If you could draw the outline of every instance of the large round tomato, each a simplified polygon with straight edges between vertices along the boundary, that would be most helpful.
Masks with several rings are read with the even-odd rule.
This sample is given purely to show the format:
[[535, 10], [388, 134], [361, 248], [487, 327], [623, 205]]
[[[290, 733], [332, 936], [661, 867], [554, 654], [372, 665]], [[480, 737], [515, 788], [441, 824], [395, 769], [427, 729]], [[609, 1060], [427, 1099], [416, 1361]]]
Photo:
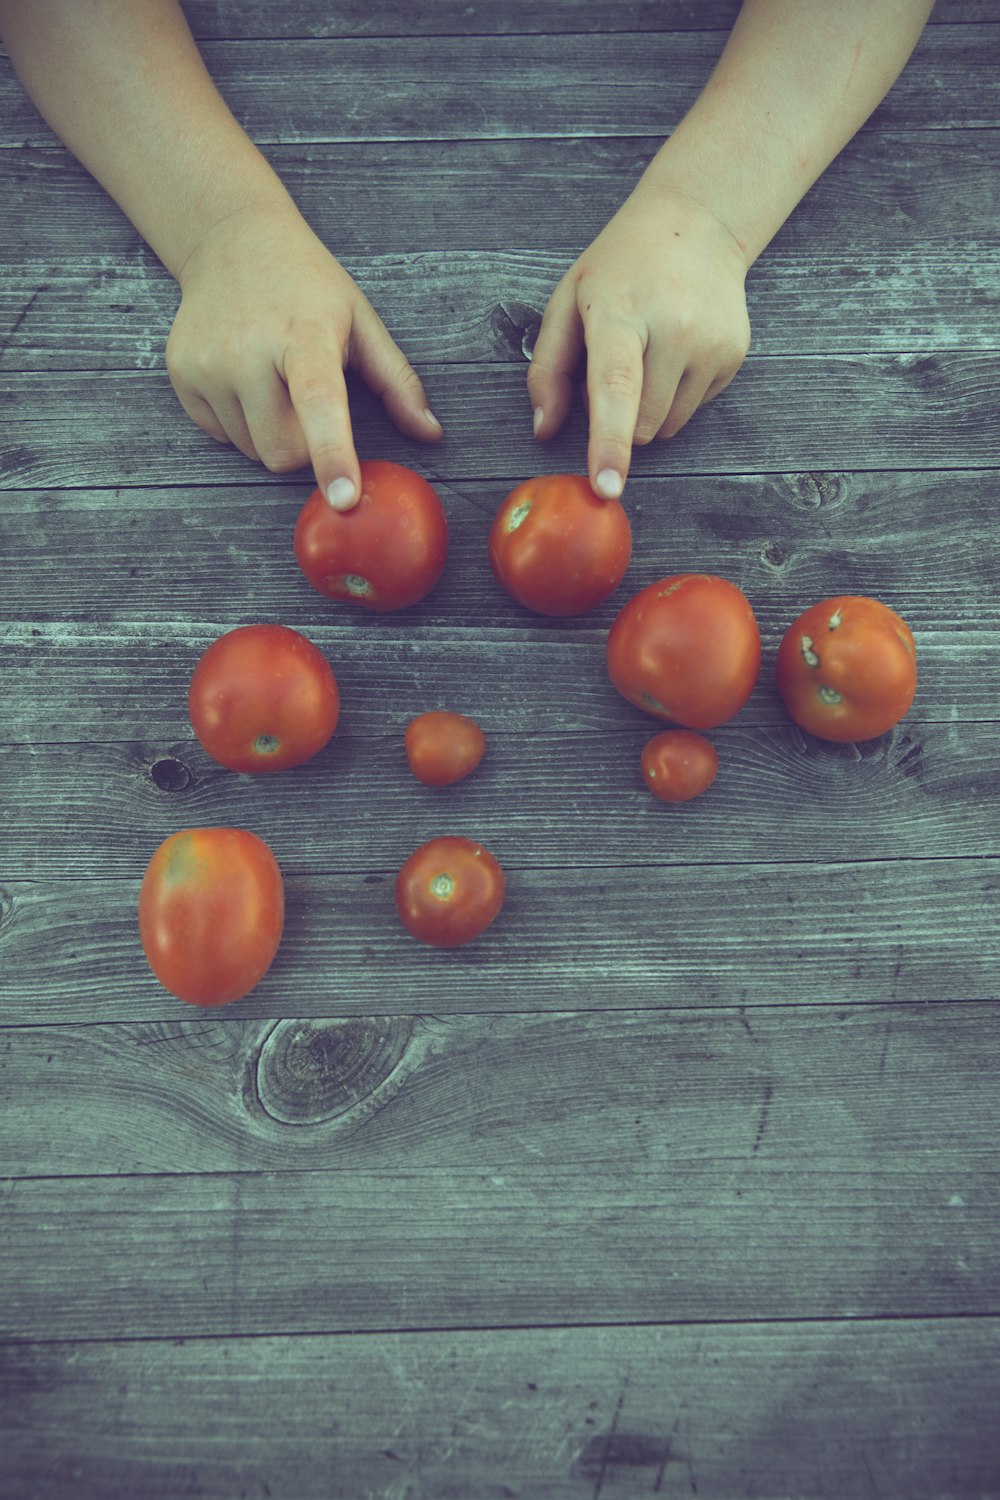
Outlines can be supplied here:
[[648, 788], [659, 800], [675, 803], [691, 800], [706, 790], [714, 781], [718, 768], [718, 756], [714, 746], [702, 735], [691, 729], [666, 730], [647, 742], [641, 753], [641, 772]]
[[438, 496], [425, 479], [403, 466], [388, 461], [372, 460], [361, 462], [361, 494], [357, 505], [345, 512], [333, 510], [318, 487], [304, 504], [295, 528], [294, 545], [297, 560], [308, 581], [321, 593], [335, 599], [357, 602], [377, 611], [390, 611], [408, 607], [423, 598], [440, 578], [446, 560], [448, 537], [447, 521]]
[[783, 637], [776, 660], [777, 688], [792, 718], [801, 727], [821, 738], [839, 743], [877, 738], [897, 723], [909, 710], [916, 692], [916, 655], [913, 634], [900, 616], [879, 601], [862, 596], [838, 596], [813, 605], [799, 616]]
[[757, 624], [749, 601], [735, 585], [723, 578], [699, 573], [668, 576], [644, 588], [626, 604], [611, 627], [607, 642], [607, 666], [612, 683], [629, 702], [653, 715], [696, 730], [716, 727], [736, 715], [754, 687], [760, 663], [761, 645]]
[[621, 582], [631, 557], [632, 537], [627, 514], [619, 501], [598, 499], [586, 478], [568, 473], [530, 479], [516, 487], [501, 505], [490, 531], [487, 551], [496, 579], [518, 603], [538, 613], [553, 616], [569, 616], [588, 611], [606, 599]]
[[252, 833], [233, 828], [186, 829], [167, 838], [153, 855], [142, 882], [138, 912], [141, 943], [153, 973], [170, 992], [186, 1002], [203, 1007], [220, 1006], [243, 997], [260, 981], [275, 957], [283, 930], [284, 894], [281, 873], [270, 847]]
[[451, 785], [463, 779], [476, 769], [485, 752], [486, 742], [482, 731], [474, 721], [460, 714], [444, 711], [432, 711], [418, 716], [408, 724], [404, 737], [405, 749], [410, 767], [415, 777], [427, 786], [440, 787]]
[[189, 688], [189, 713], [194, 732], [205, 750], [223, 765], [235, 771], [254, 773], [279, 771], [304, 763], [329, 741], [339, 716], [339, 693], [333, 672], [319, 649], [298, 632], [277, 623], [239, 627], [223, 635], [208, 647], [195, 668]]
[[504, 879], [502, 869], [492, 854], [478, 844], [464, 837], [444, 836], [432, 839], [414, 851], [399, 872], [396, 883], [396, 902], [401, 921], [413, 936], [431, 945], [448, 948], [460, 946], [482, 933], [498, 915], [504, 900]]

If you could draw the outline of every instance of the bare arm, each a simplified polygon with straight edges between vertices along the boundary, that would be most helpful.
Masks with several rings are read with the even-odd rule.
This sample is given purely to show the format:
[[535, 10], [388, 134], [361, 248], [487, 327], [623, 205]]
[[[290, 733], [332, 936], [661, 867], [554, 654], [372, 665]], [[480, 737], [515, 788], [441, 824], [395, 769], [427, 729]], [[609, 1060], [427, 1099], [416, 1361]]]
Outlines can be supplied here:
[[356, 365], [403, 430], [424, 440], [439, 437], [418, 378], [357, 286], [305, 223], [280, 180], [228, 110], [205, 68], [177, 0], [0, 0], [0, 35], [30, 96], [59, 137], [115, 199], [183, 289], [181, 307], [168, 344], [168, 369], [184, 408], [207, 431], [280, 472], [312, 461], [319, 484], [357, 489], [358, 477], [343, 371], [348, 362]]
[[628, 200], [557, 286], [543, 320], [528, 379], [539, 437], [550, 437], [561, 425], [570, 407], [572, 371], [586, 348], [590, 427], [589, 472], [597, 493], [615, 494], [627, 475], [632, 444], [672, 436], [734, 377], [750, 345], [744, 286], [747, 271], [813, 183], [874, 110], [904, 67], [931, 12], [933, 0], [745, 0], [725, 49], [701, 96], [647, 168]]

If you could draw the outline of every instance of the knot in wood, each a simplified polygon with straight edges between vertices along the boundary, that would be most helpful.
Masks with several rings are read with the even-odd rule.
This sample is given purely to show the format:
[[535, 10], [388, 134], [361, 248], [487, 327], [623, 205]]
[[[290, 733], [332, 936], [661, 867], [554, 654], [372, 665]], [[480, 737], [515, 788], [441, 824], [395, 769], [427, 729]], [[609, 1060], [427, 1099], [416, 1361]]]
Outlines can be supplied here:
[[325, 1020], [289, 1020], [279, 1022], [265, 1040], [257, 1062], [257, 1093], [264, 1110], [273, 1118], [286, 1124], [311, 1124], [333, 1119], [352, 1111], [390, 1078], [402, 1059], [410, 1039], [412, 1024], [409, 1018], [389, 1016]]
[[533, 349], [541, 324], [541, 314], [533, 308], [514, 299], [504, 298], [493, 308], [490, 321], [497, 351], [519, 355], [530, 360]]
[[150, 769], [150, 776], [156, 786], [161, 790], [169, 792], [185, 791], [192, 781], [191, 772], [183, 762], [173, 757], [162, 757], [153, 763]]

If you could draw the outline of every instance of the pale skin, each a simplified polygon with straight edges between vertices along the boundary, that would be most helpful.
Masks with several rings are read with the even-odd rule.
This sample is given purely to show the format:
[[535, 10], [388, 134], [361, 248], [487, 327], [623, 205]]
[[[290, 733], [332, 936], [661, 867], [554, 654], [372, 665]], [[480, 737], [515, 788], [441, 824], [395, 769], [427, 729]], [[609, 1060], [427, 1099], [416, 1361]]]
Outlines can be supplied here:
[[[389, 416], [405, 435], [430, 443], [443, 436], [420, 379], [357, 284], [312, 231], [275, 173], [235, 120], [210, 79], [176, 0], [0, 0], [0, 36], [31, 98], [56, 133], [118, 203], [179, 285], [182, 299], [167, 344], [167, 369], [183, 408], [201, 429], [279, 474], [309, 465], [331, 504], [346, 510], [356, 503], [361, 486], [344, 373], [349, 366], [382, 398]], [[560, 430], [572, 405], [573, 375], [586, 355], [587, 469], [594, 492], [609, 499], [622, 493], [634, 446], [673, 436], [735, 377], [750, 344], [745, 287], [747, 272], [803, 196], [881, 101], [910, 57], [934, 0], [745, 0], [725, 49], [701, 96], [648, 167], [618, 212], [562, 278], [548, 303], [527, 376], [536, 435], [544, 441]]]

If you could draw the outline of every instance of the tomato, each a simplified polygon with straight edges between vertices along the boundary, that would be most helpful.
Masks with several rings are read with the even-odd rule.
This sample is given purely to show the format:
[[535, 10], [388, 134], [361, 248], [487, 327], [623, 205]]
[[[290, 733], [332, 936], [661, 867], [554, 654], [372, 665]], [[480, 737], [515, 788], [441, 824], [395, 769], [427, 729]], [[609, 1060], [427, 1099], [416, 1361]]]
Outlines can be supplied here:
[[734, 717], [752, 692], [760, 665], [761, 641], [752, 608], [743, 593], [727, 579], [703, 574], [682, 574], [666, 577], [647, 586], [627, 602], [610, 629], [607, 642], [607, 666], [612, 683], [629, 702], [651, 714], [693, 729], [711, 729]]
[[447, 521], [440, 500], [428, 482], [408, 468], [388, 461], [372, 460], [361, 462], [361, 497], [354, 508], [340, 513], [331, 507], [318, 487], [306, 501], [299, 515], [294, 534], [294, 548], [299, 565], [312, 586], [328, 597], [360, 603], [377, 611], [392, 611], [414, 605], [432, 589], [443, 571], [447, 553], [448, 535]]
[[186, 1002], [203, 1007], [220, 1006], [242, 998], [260, 981], [273, 961], [281, 939], [284, 915], [284, 893], [281, 872], [270, 848], [253, 833], [233, 828], [186, 829], [169, 836], [154, 853], [141, 884], [138, 913], [141, 944], [154, 975], [170, 992]]
[[690, 800], [704, 792], [714, 780], [718, 770], [718, 756], [713, 744], [702, 735], [690, 730], [667, 730], [647, 742], [641, 753], [641, 770], [648, 789], [659, 799], [668, 802], [681, 802]]
[[457, 947], [478, 936], [494, 921], [503, 904], [505, 884], [502, 869], [492, 854], [478, 844], [464, 837], [443, 836], [432, 839], [414, 851], [400, 870], [396, 883], [396, 903], [402, 923], [415, 938], [438, 947]]
[[631, 557], [632, 537], [627, 514], [619, 501], [598, 499], [586, 478], [568, 473], [531, 479], [517, 486], [501, 505], [491, 528], [488, 544], [489, 559], [497, 580], [520, 605], [548, 616], [570, 616], [590, 610], [607, 598], [621, 582]]
[[791, 716], [800, 727], [821, 738], [839, 743], [877, 738], [897, 723], [908, 712], [916, 693], [916, 655], [913, 634], [899, 615], [877, 600], [859, 596], [837, 596], [814, 605], [801, 614], [784, 635], [777, 654], [776, 667], [777, 688]]
[[480, 764], [486, 748], [486, 741], [482, 731], [473, 720], [454, 712], [432, 711], [414, 718], [405, 731], [404, 742], [409, 765], [415, 777], [427, 786], [440, 787], [453, 784], [467, 777]]
[[339, 717], [339, 694], [334, 674], [320, 650], [301, 634], [278, 623], [239, 627], [223, 635], [207, 648], [195, 668], [189, 688], [189, 712], [193, 730], [205, 750], [216, 760], [233, 771], [255, 773], [282, 771], [311, 759], [329, 740]]

